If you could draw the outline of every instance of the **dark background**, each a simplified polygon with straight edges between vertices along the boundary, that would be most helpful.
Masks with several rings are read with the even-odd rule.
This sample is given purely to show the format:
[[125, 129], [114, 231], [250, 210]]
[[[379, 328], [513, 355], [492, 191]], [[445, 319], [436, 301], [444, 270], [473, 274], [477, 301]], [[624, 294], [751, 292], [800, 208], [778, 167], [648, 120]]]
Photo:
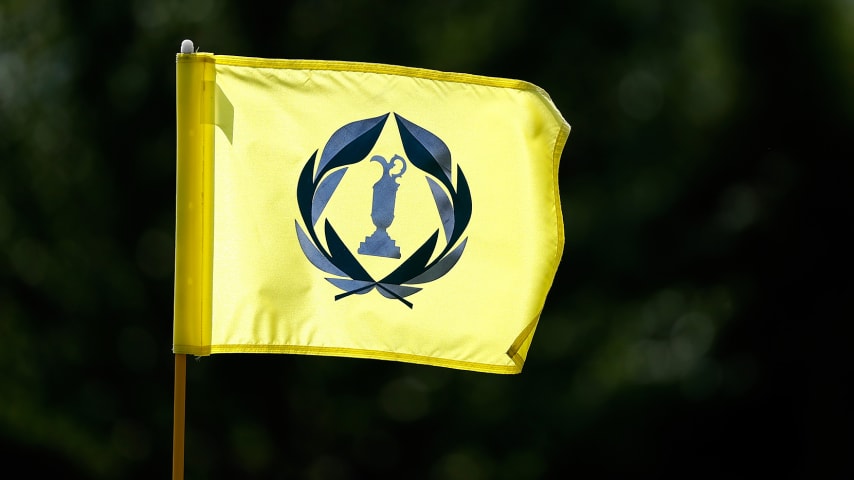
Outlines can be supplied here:
[[629, 477], [854, 479], [854, 425], [852, 383], [852, 128], [854, 124], [854, 2], [843, 0], [700, 1], [622, 0], [596, 2], [496, 1], [398, 2], [320, 0], [258, 3], [217, 0], [142, 0], [128, 1], [3, 0], [0, 7], [0, 459], [3, 471], [77, 479], [161, 479], [171, 475], [173, 359], [171, 355], [175, 192], [175, 55], [185, 37], [207, 52], [246, 56], [368, 61], [523, 79], [545, 88], [572, 127], [559, 170], [567, 239], [564, 256], [523, 372], [509, 377], [379, 361], [282, 355], [218, 355], [188, 362], [185, 472], [188, 479], [302, 478], [525, 479]]

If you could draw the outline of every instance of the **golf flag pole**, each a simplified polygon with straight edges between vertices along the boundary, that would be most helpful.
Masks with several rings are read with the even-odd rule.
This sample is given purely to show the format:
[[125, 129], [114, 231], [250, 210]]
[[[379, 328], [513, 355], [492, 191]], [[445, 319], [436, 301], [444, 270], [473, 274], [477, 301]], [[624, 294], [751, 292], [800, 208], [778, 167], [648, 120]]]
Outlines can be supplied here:
[[[185, 424], [186, 376], [186, 354], [175, 354], [175, 374], [173, 420], [173, 465], [172, 480], [184, 480], [184, 446]], [[194, 146], [193, 139], [198, 133], [194, 127], [192, 119], [188, 119], [186, 113], [182, 113], [181, 105], [188, 100], [184, 97], [187, 92], [181, 92], [187, 84], [178, 80], [176, 93], [177, 115], [177, 143], [178, 167], [180, 171], [187, 162], [182, 162], [181, 158], [188, 155], [196, 155], [198, 146]], [[176, 216], [181, 217], [185, 215], [186, 211], [198, 207], [191, 196], [184, 198], [179, 194], [177, 201]], [[198, 185], [201, 180], [202, 172], [178, 171], [178, 182], [183, 181], [192, 185]], [[189, 271], [199, 272], [197, 266], [189, 265], [180, 260], [181, 264], [176, 263], [176, 273], [185, 273]], [[193, 41], [187, 39], [182, 42], [179, 53], [186, 54], [193, 53], [194, 49]], [[183, 237], [194, 236], [192, 232], [177, 231], [180, 227], [176, 224], [176, 240], [183, 241]], [[190, 274], [180, 276], [176, 275], [176, 280], [180, 281], [186, 278], [193, 279], [196, 275]], [[187, 315], [188, 309], [184, 308], [182, 313]], [[176, 314], [180, 305], [176, 303]], [[198, 140], [195, 145], [199, 144]]]
[[173, 480], [183, 480], [184, 454], [185, 405], [186, 391], [186, 354], [175, 354], [175, 372], [174, 405], [173, 416], [174, 420], [173, 435], [173, 472], [172, 476]]
[[224, 353], [267, 353], [334, 356], [404, 362], [498, 374], [520, 374], [564, 248], [563, 222], [558, 187], [558, 166], [570, 127], [545, 91], [525, 81], [392, 65], [357, 62], [256, 58], [200, 52], [186, 39], [176, 57], [176, 205], [173, 352], [176, 356], [175, 426], [175, 478], [183, 477], [185, 354], [200, 357]]

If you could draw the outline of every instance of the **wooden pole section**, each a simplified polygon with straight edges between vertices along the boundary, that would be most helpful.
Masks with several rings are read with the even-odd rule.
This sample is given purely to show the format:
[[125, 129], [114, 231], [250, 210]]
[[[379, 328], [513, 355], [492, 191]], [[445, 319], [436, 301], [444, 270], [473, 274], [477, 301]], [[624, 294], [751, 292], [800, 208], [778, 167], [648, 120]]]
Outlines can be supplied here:
[[172, 480], [183, 480], [184, 476], [184, 444], [185, 422], [186, 380], [186, 354], [175, 354], [175, 376], [173, 417], [174, 421], [173, 434], [173, 457]]

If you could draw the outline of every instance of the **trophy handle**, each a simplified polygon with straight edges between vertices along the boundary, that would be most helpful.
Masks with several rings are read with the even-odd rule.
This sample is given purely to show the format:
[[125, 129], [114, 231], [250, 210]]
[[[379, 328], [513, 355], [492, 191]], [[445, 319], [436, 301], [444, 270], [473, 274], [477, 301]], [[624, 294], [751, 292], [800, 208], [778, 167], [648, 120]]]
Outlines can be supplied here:
[[[396, 179], [402, 176], [405, 172], [407, 168], [407, 163], [405, 159], [399, 155], [395, 154], [391, 159], [387, 160], [381, 155], [376, 155], [371, 158], [371, 160], [380, 163], [383, 169], [383, 173], [380, 179], [381, 181], [383, 177], [387, 177], [391, 179]], [[401, 169], [399, 172], [392, 174], [391, 170], [397, 162], [401, 165]]]
[[399, 162], [401, 166], [401, 170], [394, 174], [389, 174], [390, 178], [396, 179], [402, 176], [405, 172], [407, 168], [407, 163], [404, 158], [399, 155], [395, 154], [387, 163], [388, 168], [385, 172], [390, 172], [391, 168], [393, 168], [394, 164]]

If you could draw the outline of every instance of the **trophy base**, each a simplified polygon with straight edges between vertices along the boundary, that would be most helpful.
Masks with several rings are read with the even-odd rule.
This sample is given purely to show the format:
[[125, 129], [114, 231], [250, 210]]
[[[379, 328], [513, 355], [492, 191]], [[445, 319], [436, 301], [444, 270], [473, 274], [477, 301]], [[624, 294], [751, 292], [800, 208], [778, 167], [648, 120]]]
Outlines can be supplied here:
[[358, 251], [359, 254], [376, 256], [397, 259], [401, 258], [400, 250], [393, 239], [391, 239], [387, 232], [383, 230], [377, 230], [371, 235], [367, 237], [364, 242], [361, 242]]

